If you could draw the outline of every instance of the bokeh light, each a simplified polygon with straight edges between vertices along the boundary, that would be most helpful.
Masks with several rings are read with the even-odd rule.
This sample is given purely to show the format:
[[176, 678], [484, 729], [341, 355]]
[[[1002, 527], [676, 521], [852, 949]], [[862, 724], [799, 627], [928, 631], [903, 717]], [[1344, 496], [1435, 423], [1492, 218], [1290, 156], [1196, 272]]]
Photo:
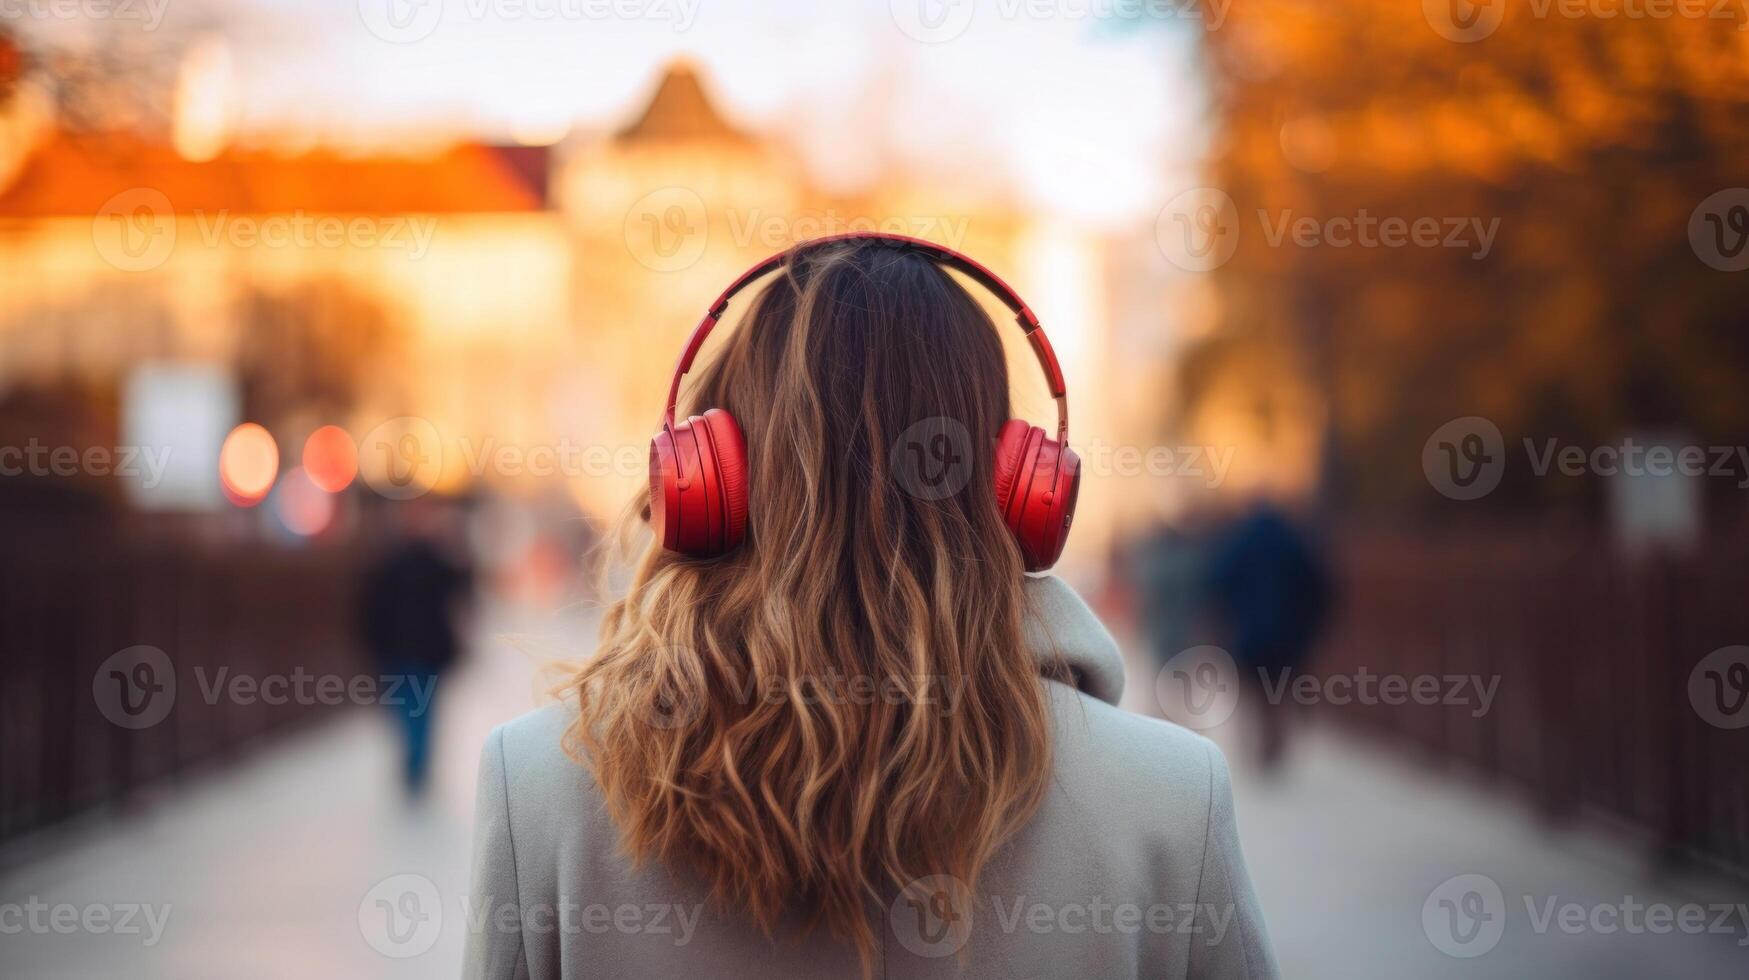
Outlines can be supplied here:
[[350, 434], [337, 425], [324, 425], [310, 434], [304, 446], [302, 457], [302, 468], [308, 479], [316, 488], [336, 494], [346, 489], [354, 480], [358, 472], [356, 446]]
[[294, 467], [286, 473], [273, 494], [273, 512], [287, 530], [299, 536], [308, 537], [319, 534], [332, 523], [336, 509], [335, 498], [331, 493], [316, 483], [307, 467]]
[[257, 423], [247, 422], [239, 425], [230, 432], [222, 445], [219, 462], [220, 479], [227, 496], [239, 506], [253, 506], [261, 501], [271, 488], [278, 473], [279, 459], [278, 447], [271, 433]]

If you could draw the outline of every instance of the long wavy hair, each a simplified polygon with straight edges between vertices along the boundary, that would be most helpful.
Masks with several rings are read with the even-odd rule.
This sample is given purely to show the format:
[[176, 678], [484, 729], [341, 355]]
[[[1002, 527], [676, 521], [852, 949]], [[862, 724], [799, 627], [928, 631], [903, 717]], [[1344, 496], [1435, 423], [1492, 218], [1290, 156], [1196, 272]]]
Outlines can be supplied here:
[[[1037, 666], [1022, 643], [1023, 561], [993, 501], [992, 447], [1010, 408], [1006, 364], [995, 326], [961, 285], [926, 257], [876, 242], [852, 241], [795, 250], [700, 377], [686, 406], [726, 408], [744, 428], [749, 455], [747, 540], [727, 557], [697, 561], [646, 544], [625, 595], [605, 610], [599, 650], [567, 686], [579, 695], [580, 714], [567, 743], [596, 778], [631, 857], [689, 869], [723, 907], [743, 909], [769, 935], [793, 912], [803, 933], [821, 925], [856, 948], [867, 972], [876, 960], [878, 921], [896, 890], [923, 876], [949, 874], [972, 887], [994, 852], [1028, 820], [1043, 795], [1049, 771], [1049, 719]], [[634, 534], [650, 519], [648, 506], [627, 510]]]

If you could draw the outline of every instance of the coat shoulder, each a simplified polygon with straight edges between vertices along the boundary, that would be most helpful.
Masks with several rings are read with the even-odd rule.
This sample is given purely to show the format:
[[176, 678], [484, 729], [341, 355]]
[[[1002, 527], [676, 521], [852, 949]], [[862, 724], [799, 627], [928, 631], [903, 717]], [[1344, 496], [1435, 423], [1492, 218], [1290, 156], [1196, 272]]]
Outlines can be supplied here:
[[503, 771], [504, 788], [513, 812], [572, 812], [587, 820], [600, 807], [600, 793], [594, 777], [581, 760], [568, 749], [570, 729], [578, 716], [574, 702], [562, 701], [549, 704], [498, 726], [487, 740], [485, 751], [489, 758], [496, 750]]
[[1212, 801], [1227, 790], [1228, 770], [1220, 749], [1210, 739], [1174, 723], [1133, 713], [1053, 682], [1050, 686], [1054, 721], [1054, 777], [1060, 787], [1079, 796], [1106, 801], [1102, 809], [1142, 818], [1132, 825], [1200, 826], [1207, 818]]
[[566, 734], [577, 717], [575, 706], [569, 701], [559, 701], [533, 710], [498, 726], [493, 736], [502, 746], [507, 764], [520, 765], [552, 766], [563, 761], [574, 767], [578, 764], [562, 749]]

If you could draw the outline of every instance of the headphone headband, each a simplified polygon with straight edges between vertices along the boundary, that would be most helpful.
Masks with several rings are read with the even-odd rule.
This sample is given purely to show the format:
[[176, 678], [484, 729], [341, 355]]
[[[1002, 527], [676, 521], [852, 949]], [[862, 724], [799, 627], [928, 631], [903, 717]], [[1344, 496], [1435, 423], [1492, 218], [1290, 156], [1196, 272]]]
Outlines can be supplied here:
[[1060, 366], [1053, 349], [1037, 318], [1014, 289], [983, 265], [956, 250], [920, 238], [875, 232], [849, 232], [819, 238], [804, 242], [771, 256], [752, 267], [731, 283], [712, 304], [694, 330], [678, 361], [666, 402], [663, 425], [673, 427], [680, 383], [709, 334], [721, 317], [733, 297], [764, 275], [793, 260], [804, 251], [831, 243], [855, 240], [884, 242], [919, 252], [940, 264], [958, 270], [983, 286], [1011, 309], [1039, 361], [1058, 409], [1058, 441], [1066, 445], [1068, 424], [1066, 387]]

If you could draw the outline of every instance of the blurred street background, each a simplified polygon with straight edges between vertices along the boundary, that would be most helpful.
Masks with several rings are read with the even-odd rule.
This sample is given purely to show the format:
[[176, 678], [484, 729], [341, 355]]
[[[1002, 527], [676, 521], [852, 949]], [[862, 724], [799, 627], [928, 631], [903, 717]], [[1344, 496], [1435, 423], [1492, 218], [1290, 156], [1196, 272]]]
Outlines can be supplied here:
[[[882, 229], [964, 249], [1016, 285], [1046, 324], [1067, 375], [1084, 478], [1075, 531], [1058, 570], [1107, 617], [1129, 660], [1126, 706], [1210, 734], [1233, 759], [1244, 845], [1289, 977], [1731, 977], [1749, 968], [1749, 336], [1749, 7], [1625, 0], [1045, 0], [708, 3], [697, 0], [0, 0], [0, 977], [432, 977], [458, 971], [475, 760], [489, 729], [544, 701], [592, 646], [601, 591], [591, 557], [645, 481], [648, 445], [678, 348], [712, 298], [754, 260], [821, 234]], [[1029, 350], [1010, 343], [1018, 416], [1051, 416]]]

